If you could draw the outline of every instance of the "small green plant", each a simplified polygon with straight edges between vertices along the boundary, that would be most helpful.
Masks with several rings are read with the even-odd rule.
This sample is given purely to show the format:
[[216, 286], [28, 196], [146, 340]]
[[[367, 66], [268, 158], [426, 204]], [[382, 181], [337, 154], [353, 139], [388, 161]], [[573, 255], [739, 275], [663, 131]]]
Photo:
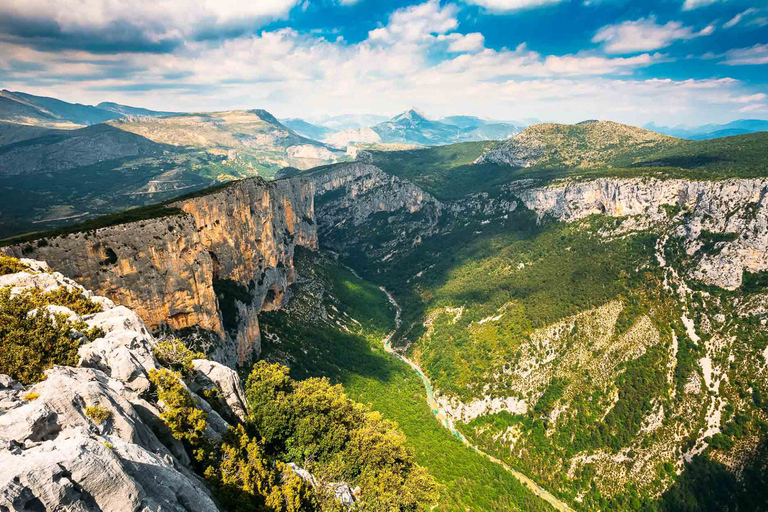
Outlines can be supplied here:
[[90, 419], [95, 425], [100, 425], [106, 422], [111, 418], [112, 414], [107, 408], [101, 405], [87, 406], [85, 412], [86, 417]]
[[0, 254], [0, 275], [12, 274], [26, 270], [29, 268], [18, 259]]
[[105, 447], [112, 451], [116, 450], [115, 449], [114, 445], [108, 441], [104, 441], [103, 444]]
[[194, 370], [192, 361], [196, 359], [205, 359], [205, 354], [193, 352], [185, 346], [183, 342], [176, 338], [169, 338], [158, 343], [154, 350], [154, 354], [160, 364], [175, 371], [188, 375]]
[[40, 396], [39, 393], [35, 392], [31, 392], [23, 396], [23, 399], [29, 402], [36, 400]]

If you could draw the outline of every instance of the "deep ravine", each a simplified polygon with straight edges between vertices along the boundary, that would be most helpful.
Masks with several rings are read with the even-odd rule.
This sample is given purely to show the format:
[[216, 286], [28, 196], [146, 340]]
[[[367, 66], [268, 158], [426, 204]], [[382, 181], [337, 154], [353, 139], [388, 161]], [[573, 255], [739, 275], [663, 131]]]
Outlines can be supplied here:
[[391, 342], [394, 335], [401, 325], [401, 308], [389, 291], [380, 285], [382, 292], [386, 294], [388, 299], [395, 309], [395, 328], [382, 340], [385, 351], [395, 356], [412, 368], [423, 382], [426, 392], [426, 400], [436, 419], [453, 435], [467, 446], [494, 463], [502, 467], [516, 478], [522, 484], [534, 494], [548, 503], [556, 510], [562, 512], [573, 512], [572, 508], [541, 487], [528, 477], [497, 458], [487, 453], [471, 443], [466, 437], [454, 427], [452, 417], [441, 408], [434, 397], [434, 391], [430, 381], [418, 364], [392, 348]]

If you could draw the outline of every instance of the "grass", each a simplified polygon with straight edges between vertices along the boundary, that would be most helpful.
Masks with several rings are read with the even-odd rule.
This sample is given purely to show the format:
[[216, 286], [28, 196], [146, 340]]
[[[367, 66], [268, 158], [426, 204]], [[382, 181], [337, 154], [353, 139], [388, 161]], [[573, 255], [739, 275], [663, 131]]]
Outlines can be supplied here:
[[[326, 256], [299, 251], [296, 260], [298, 274], [308, 281], [297, 285], [288, 310], [262, 313], [260, 319], [263, 332], [263, 355], [267, 360], [288, 363], [293, 378], [302, 379], [315, 376], [327, 376], [334, 382], [341, 383], [351, 398], [381, 412], [386, 418], [396, 421], [416, 453], [417, 462], [430, 470], [441, 486], [439, 510], [550, 510], [548, 505], [536, 498], [503, 469], [467, 448], [438, 423], [425, 401], [425, 391], [419, 378], [411, 368], [383, 350], [381, 343], [383, 336], [392, 328], [394, 312], [386, 297], [376, 286], [361, 280]], [[334, 318], [317, 315], [318, 310], [323, 310]]]

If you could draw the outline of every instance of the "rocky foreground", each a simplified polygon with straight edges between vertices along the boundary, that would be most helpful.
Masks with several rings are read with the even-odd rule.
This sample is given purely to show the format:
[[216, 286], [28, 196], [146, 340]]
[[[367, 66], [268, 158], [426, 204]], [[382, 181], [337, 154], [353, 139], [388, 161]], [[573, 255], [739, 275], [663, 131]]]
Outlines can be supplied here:
[[[149, 371], [161, 368], [152, 351], [157, 342], [136, 312], [95, 295], [59, 273], [49, 271], [46, 264], [24, 259], [30, 270], [0, 277], [0, 287], [10, 286], [12, 295], [33, 287], [47, 292], [63, 287], [78, 291], [102, 307], [102, 312], [82, 317], [62, 306], [47, 306], [51, 313], [63, 314], [72, 319], [81, 319], [89, 326], [101, 328], [105, 335], [79, 348], [80, 361], [76, 367], [56, 366], [46, 372], [46, 379], [32, 386], [24, 386], [0, 374], [0, 510], [134, 511], [138, 510], [197, 511], [214, 511], [218, 508], [210, 492], [189, 467], [190, 460], [180, 443], [171, 436], [160, 416], [163, 404], [144, 398], [150, 388]], [[216, 387], [225, 404], [222, 414], [231, 420], [246, 415], [246, 407], [239, 378], [234, 371], [220, 364], [206, 360], [194, 360], [195, 376], [190, 390], [199, 407], [208, 413], [208, 437], [220, 437], [231, 425], [196, 393]]]

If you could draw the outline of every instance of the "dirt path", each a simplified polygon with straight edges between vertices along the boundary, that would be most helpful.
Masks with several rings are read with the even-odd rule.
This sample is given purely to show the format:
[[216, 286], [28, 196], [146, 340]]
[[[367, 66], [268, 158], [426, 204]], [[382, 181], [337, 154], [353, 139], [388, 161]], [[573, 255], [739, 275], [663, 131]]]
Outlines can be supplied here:
[[470, 441], [454, 427], [452, 419], [440, 406], [434, 398], [434, 391], [429, 379], [417, 364], [393, 349], [391, 345], [392, 338], [401, 325], [401, 308], [392, 295], [384, 287], [380, 287], [396, 310], [395, 317], [395, 329], [383, 339], [384, 350], [394, 355], [407, 364], [414, 370], [423, 382], [426, 392], [426, 400], [437, 420], [456, 437], [470, 448], [491, 461], [499, 465], [509, 472], [522, 484], [534, 494], [547, 502], [556, 510], [560, 512], [573, 512], [573, 509], [546, 490], [542, 488], [527, 476], [512, 468], [508, 464], [485, 452], [469, 442]]

